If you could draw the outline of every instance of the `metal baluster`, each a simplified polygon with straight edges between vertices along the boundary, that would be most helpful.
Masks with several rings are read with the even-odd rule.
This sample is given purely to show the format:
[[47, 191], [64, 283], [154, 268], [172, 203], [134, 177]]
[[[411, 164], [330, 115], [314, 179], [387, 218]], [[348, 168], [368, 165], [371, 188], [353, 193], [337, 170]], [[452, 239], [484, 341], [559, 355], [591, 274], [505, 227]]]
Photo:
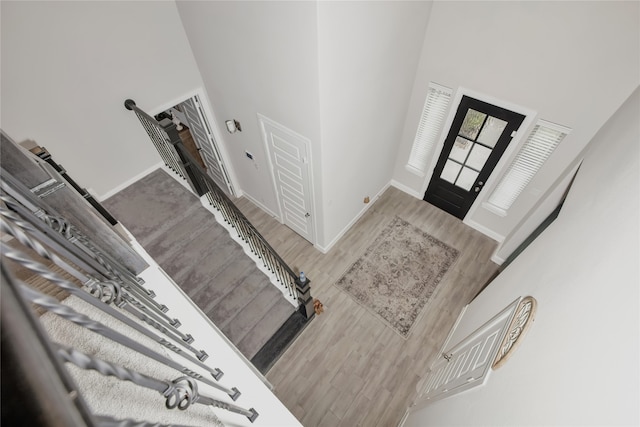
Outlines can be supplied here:
[[[151, 295], [154, 294], [139, 285], [144, 282], [139, 279], [117, 261], [109, 257], [95, 257], [98, 250], [95, 245], [90, 245], [94, 252], [83, 243], [91, 241], [74, 227], [70, 226], [64, 217], [50, 215], [23, 198], [20, 202], [14, 198], [17, 194], [3, 182], [3, 190], [11, 192], [13, 196], [3, 194], [0, 199], [15, 212], [3, 209], [2, 214], [18, 224], [22, 228], [33, 234], [38, 234], [39, 238], [62, 253], [73, 262], [87, 271], [91, 271], [109, 279], [113, 279], [117, 277], [115, 273], [116, 269], [121, 271], [129, 282]], [[10, 175], [2, 178], [11, 180]], [[23, 218], [31, 219], [31, 222], [23, 220]], [[34, 209], [39, 209], [35, 214]], [[85, 255], [91, 255], [88, 259]], [[80, 241], [80, 245], [75, 243]], [[109, 260], [108, 264], [105, 259]]]
[[[212, 207], [221, 213], [224, 221], [236, 230], [237, 236], [247, 243], [252, 252], [263, 261], [265, 267], [274, 272], [278, 282], [293, 296], [297, 296], [300, 303], [299, 308], [307, 318], [313, 317], [313, 311], [309, 311], [307, 306], [310, 299], [309, 279], [304, 287], [298, 287], [297, 276], [293, 271], [275, 251], [223, 191], [219, 188], [215, 182], [197, 162], [194, 158], [184, 147], [179, 138], [172, 139], [170, 135], [176, 135], [175, 126], [170, 121], [159, 123], [136, 106], [134, 101], [129, 99], [124, 102], [127, 109], [135, 111], [145, 127], [151, 122], [151, 127], [161, 130], [165, 133], [170, 144], [179, 155], [181, 165], [188, 167], [189, 176], [194, 175], [192, 187], [197, 194], [206, 194], [208, 200]], [[296, 284], [294, 289], [291, 283]]]
[[[78, 230], [74, 226], [69, 226], [70, 240], [75, 239], [83, 245], [86, 249], [87, 254], [93, 258], [106, 268], [111, 274], [113, 279], [117, 280], [128, 290], [146, 303], [146, 305], [156, 309], [158, 314], [168, 322], [174, 325], [174, 320], [162, 314], [168, 312], [168, 307], [159, 303], [153, 299], [156, 295], [152, 291], [142, 287], [140, 283], [141, 279], [139, 279], [129, 273], [125, 275], [119, 273], [111, 261], [108, 260], [108, 256], [94, 245]], [[59, 221], [67, 221], [63, 218], [58, 218]]]
[[[82, 327], [109, 339], [181, 372], [206, 384], [225, 392], [235, 401], [240, 395], [240, 392], [235, 388], [230, 389], [221, 385], [194, 371], [140, 344], [136, 341], [90, 318], [59, 302], [54, 298], [50, 297], [32, 289], [26, 285], [22, 284], [19, 288], [20, 292], [24, 298], [54, 314], [72, 322]], [[166, 340], [156, 341], [166, 345]]]
[[[58, 287], [78, 297], [88, 303], [101, 310], [176, 353], [195, 364], [208, 371], [214, 379], [218, 379], [222, 376], [222, 372], [217, 368], [212, 371], [205, 365], [202, 362], [207, 356], [206, 352], [196, 350], [179, 340], [174, 340], [184, 347], [189, 349], [195, 353], [198, 359], [195, 358], [184, 352], [170, 342], [158, 336], [131, 319], [100, 300], [79, 289], [73, 284], [67, 281], [50, 270], [45, 266], [33, 260], [26, 256], [19, 250], [8, 248], [5, 244], [0, 242], [0, 251], [3, 255], [45, 278]], [[147, 319], [141, 318], [144, 322], [149, 323]], [[127, 309], [126, 305], [122, 308]]]
[[[82, 274], [38, 243], [38, 241], [31, 238], [25, 233], [28, 232], [36, 238], [42, 240], [43, 235], [29, 223], [23, 220], [14, 213], [3, 208], [0, 208], [0, 226], [3, 231], [16, 237], [22, 244], [35, 250], [42, 256], [51, 260], [84, 283], [88, 279], [100, 281], [86, 274], [82, 278]], [[179, 320], [169, 318], [162, 310], [163, 308], [167, 310], [166, 306], [154, 302], [150, 310], [145, 306], [145, 311], [147, 312], [158, 321], [166, 324], [170, 327], [176, 328], [180, 326]], [[124, 282], [121, 284], [128, 290], [139, 295], [141, 292], [136, 292], [138, 285], [129, 286]], [[176, 330], [175, 333], [179, 335], [186, 342], [190, 342], [191, 337]], [[159, 306], [160, 309], [154, 308]]]
[[[135, 112], [150, 138], [167, 166], [172, 169], [175, 173], [181, 174], [181, 169], [177, 163], [176, 165], [175, 159], [172, 157], [164, 139], [161, 135], [157, 133], [157, 128], [150, 123], [142, 114], [137, 111]], [[184, 176], [181, 177], [185, 178]]]
[[248, 417], [252, 423], [257, 418], [258, 414], [253, 408], [247, 409], [199, 394], [196, 382], [186, 377], [180, 377], [170, 382], [159, 380], [135, 371], [86, 354], [73, 348], [57, 345], [57, 353], [66, 361], [72, 363], [81, 368], [95, 370], [106, 376], [112, 376], [122, 380], [129, 381], [137, 385], [157, 391], [166, 398], [165, 406], [169, 409], [176, 409], [185, 410], [193, 403], [199, 403], [228, 410]]
[[[35, 205], [31, 205], [28, 200], [21, 198], [18, 193], [13, 193], [12, 196], [5, 194], [1, 195], [0, 199], [15, 212], [19, 213], [22, 217], [32, 219], [32, 222], [25, 221], [14, 213], [3, 208], [2, 215], [10, 218], [22, 228], [29, 231], [32, 234], [37, 234], [40, 240], [80, 267], [84, 270], [91, 273], [108, 279], [110, 278], [108, 272], [98, 263], [94, 259], [85, 257], [85, 252], [58, 233], [51, 229], [41, 218], [46, 214], [41, 210], [33, 213], [31, 209], [38, 209]], [[5, 185], [6, 183], [2, 180], [2, 190], [11, 192], [11, 188]], [[3, 180], [12, 178], [9, 176], [3, 176]]]
[[119, 281], [133, 284], [150, 297], [155, 297], [153, 291], [147, 289], [142, 286], [144, 284], [144, 280], [132, 274], [129, 270], [120, 268], [120, 266], [110, 260], [107, 253], [105, 253], [93, 244], [91, 240], [75, 227], [71, 225], [71, 235], [79, 242], [90, 250], [96, 260], [102, 265]]

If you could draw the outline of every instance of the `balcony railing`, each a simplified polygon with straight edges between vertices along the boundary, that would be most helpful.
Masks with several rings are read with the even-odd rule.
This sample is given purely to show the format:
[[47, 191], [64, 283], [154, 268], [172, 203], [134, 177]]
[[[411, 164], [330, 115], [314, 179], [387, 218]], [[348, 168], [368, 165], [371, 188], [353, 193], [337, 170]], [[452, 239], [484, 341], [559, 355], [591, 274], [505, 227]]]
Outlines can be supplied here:
[[[24, 425], [161, 425], [129, 419], [117, 419], [119, 414], [95, 416], [91, 411], [82, 394], [63, 364], [72, 364], [85, 371], [89, 370], [157, 392], [167, 409], [185, 410], [195, 404], [210, 406], [246, 416], [252, 423], [258, 416], [256, 410], [235, 403], [241, 395], [239, 389], [223, 384], [221, 370], [204, 363], [208, 354], [193, 347], [193, 337], [179, 331], [180, 322], [167, 316], [168, 307], [154, 300], [155, 296], [133, 273], [123, 274], [127, 269], [101, 250], [68, 221], [57, 213], [47, 209], [46, 202], [32, 199], [39, 206], [24, 206], [29, 197], [3, 170], [0, 198], [0, 230], [4, 236], [13, 236], [12, 244], [1, 241], [2, 267], [2, 350], [3, 372], [17, 382], [11, 393], [13, 405], [11, 413], [20, 413], [20, 417], [29, 416], [19, 405], [31, 408], [34, 420], [20, 419]], [[80, 350], [74, 342], [52, 342], [29, 306], [34, 305], [98, 337], [123, 350], [126, 360], [141, 358], [146, 361], [155, 361], [176, 374], [176, 378], [157, 377]], [[77, 300], [83, 302], [89, 310], [82, 313], [71, 305], [45, 294], [18, 280], [12, 272], [21, 269], [68, 293]], [[153, 346], [131, 338], [133, 334], [143, 335]], [[51, 269], [53, 264], [71, 280]], [[96, 320], [98, 315], [116, 322]], [[108, 399], [109, 387], [104, 388], [104, 399]], [[66, 334], [71, 341], [78, 332]]]

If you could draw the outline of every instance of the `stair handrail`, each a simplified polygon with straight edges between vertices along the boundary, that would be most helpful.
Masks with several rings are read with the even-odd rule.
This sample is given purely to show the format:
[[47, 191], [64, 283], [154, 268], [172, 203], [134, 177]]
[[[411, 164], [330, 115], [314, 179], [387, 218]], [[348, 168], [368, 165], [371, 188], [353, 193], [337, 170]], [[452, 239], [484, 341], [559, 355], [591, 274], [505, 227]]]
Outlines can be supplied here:
[[[270, 270], [292, 296], [297, 296], [299, 312], [307, 319], [311, 319], [315, 314], [310, 289], [311, 280], [307, 277], [296, 274], [234, 203], [229, 197], [205, 171], [183, 144], [178, 132], [177, 127], [171, 120], [165, 118], [159, 121], [138, 107], [133, 99], [127, 99], [124, 103], [126, 109], [135, 112], [153, 142], [166, 165], [187, 181], [195, 193], [199, 196], [206, 196], [210, 204], [221, 213], [225, 221], [235, 228], [240, 238], [247, 243], [251, 251], [262, 260], [265, 267]], [[155, 126], [165, 134], [161, 138], [170, 146], [164, 147], [161, 141], [153, 136], [159, 136], [157, 131], [148, 127], [148, 125]]]

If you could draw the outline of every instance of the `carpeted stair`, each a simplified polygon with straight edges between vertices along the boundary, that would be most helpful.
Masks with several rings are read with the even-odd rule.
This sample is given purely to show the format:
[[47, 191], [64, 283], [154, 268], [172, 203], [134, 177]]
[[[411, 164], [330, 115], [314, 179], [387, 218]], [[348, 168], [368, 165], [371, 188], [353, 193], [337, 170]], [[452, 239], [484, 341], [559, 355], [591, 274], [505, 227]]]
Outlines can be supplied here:
[[160, 168], [103, 202], [105, 207], [128, 229], [145, 249], [194, 302], [235, 345], [245, 357], [251, 360], [257, 354], [276, 354], [264, 347], [295, 312], [295, 308], [285, 300], [282, 294], [256, 266], [243, 250], [216, 221], [213, 215], [202, 206], [198, 198]]

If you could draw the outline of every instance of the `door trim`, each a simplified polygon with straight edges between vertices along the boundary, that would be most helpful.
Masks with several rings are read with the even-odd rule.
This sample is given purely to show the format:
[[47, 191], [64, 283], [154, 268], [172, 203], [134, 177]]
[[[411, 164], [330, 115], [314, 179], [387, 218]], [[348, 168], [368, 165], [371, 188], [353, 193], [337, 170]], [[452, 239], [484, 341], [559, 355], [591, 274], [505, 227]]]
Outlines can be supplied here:
[[470, 220], [478, 209], [491, 193], [502, 175], [515, 156], [519, 149], [526, 140], [524, 136], [528, 134], [534, 123], [537, 116], [537, 111], [500, 99], [463, 87], [459, 87], [452, 98], [449, 109], [449, 113], [445, 121], [436, 145], [432, 153], [432, 157], [423, 182], [420, 194], [425, 194], [432, 177], [446, 139], [463, 96], [467, 96], [525, 116], [516, 135], [508, 146], [489, 177], [486, 181], [482, 192], [478, 195], [462, 222], [486, 235], [486, 228], [478, 228], [479, 224]]
[[309, 180], [309, 193], [310, 211], [312, 222], [311, 228], [312, 234], [310, 242], [317, 248], [317, 217], [316, 213], [313, 171], [313, 162], [311, 142], [308, 138], [257, 112], [258, 122], [262, 138], [272, 181], [273, 189], [278, 201], [278, 209], [276, 219], [282, 224], [284, 224], [281, 202], [274, 173], [271, 148], [264, 124], [267, 124], [278, 129], [284, 133], [288, 134], [304, 143], [307, 156], [307, 169]]
[[242, 197], [243, 193], [240, 187], [231, 161], [226, 149], [226, 144], [222, 137], [222, 133], [212, 109], [205, 88], [199, 87], [169, 101], [165, 102], [159, 106], [149, 110], [151, 115], [154, 116], [194, 97], [197, 96], [202, 107], [202, 111], [204, 119], [208, 125], [213, 138], [218, 143], [213, 149], [217, 149], [223, 163], [236, 198]]

